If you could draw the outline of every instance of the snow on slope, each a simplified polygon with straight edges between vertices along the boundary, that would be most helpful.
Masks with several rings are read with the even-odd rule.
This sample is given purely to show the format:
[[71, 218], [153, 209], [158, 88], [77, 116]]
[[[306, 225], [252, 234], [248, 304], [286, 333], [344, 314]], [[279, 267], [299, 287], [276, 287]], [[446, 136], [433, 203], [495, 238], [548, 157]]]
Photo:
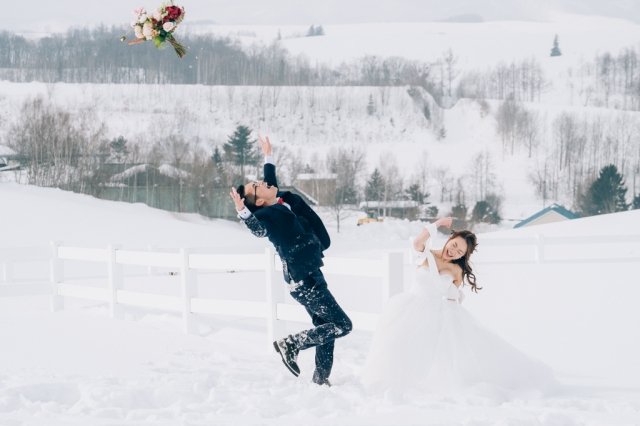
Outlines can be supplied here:
[[[265, 350], [266, 323], [256, 319], [200, 316], [200, 336], [182, 335], [180, 316], [163, 311], [127, 308], [125, 321], [109, 320], [106, 304], [67, 298], [65, 311], [50, 314], [47, 297], [0, 298], [0, 424], [50, 425], [217, 424], [328, 424], [601, 425], [634, 424], [640, 420], [638, 345], [636, 326], [640, 317], [636, 307], [640, 289], [633, 281], [638, 263], [598, 264], [496, 265], [479, 264], [476, 268], [482, 291], [477, 295], [468, 293], [465, 305], [479, 320], [520, 349], [554, 367], [563, 385], [553, 391], [522, 393], [481, 385], [453, 395], [388, 392], [381, 395], [367, 395], [357, 380], [372, 334], [357, 331], [337, 343], [332, 389], [310, 384], [314, 353], [305, 351], [301, 356], [302, 377], [296, 379], [287, 372], [276, 355]], [[57, 190], [0, 183], [2, 247], [46, 244], [49, 238], [59, 238], [71, 244], [101, 246], [109, 242], [122, 242], [128, 247], [144, 247], [151, 243], [168, 247], [217, 245], [218, 250], [261, 250], [266, 240], [257, 240], [238, 224], [158, 211], [139, 205], [103, 201]], [[380, 256], [385, 250], [406, 250], [406, 237], [421, 226], [407, 221], [389, 221], [370, 227], [355, 227], [355, 221], [346, 221], [340, 236], [330, 227], [334, 254]], [[640, 212], [636, 211], [506, 232], [503, 236], [540, 231], [548, 235], [639, 234]], [[213, 274], [199, 276], [200, 291], [208, 297], [239, 297], [265, 300], [262, 277], [249, 274]], [[344, 308], [380, 312], [376, 296], [380, 283], [328, 277], [330, 287]], [[127, 277], [125, 287], [172, 294], [179, 292], [178, 277]], [[93, 278], [78, 280], [89, 285], [106, 285], [103, 268], [91, 264]], [[305, 324], [289, 323], [289, 332], [300, 330]], [[27, 271], [16, 271], [16, 278], [25, 279]], [[404, 280], [410, 280], [411, 267], [407, 267]], [[65, 264], [65, 273], [76, 266]]]
[[[366, 55], [389, 56], [399, 56], [431, 62], [441, 57], [442, 53], [451, 48], [459, 58], [458, 66], [464, 69], [483, 68], [497, 63], [532, 58], [548, 58], [551, 49], [554, 35], [558, 34], [563, 55], [576, 62], [582, 57], [590, 60], [595, 54], [606, 51], [617, 52], [623, 48], [636, 45], [640, 40], [640, 24], [626, 20], [596, 16], [553, 14], [548, 21], [493, 21], [478, 23], [426, 22], [404, 23], [378, 23], [331, 25], [323, 25], [326, 35], [321, 37], [308, 37], [288, 38], [294, 34], [306, 34], [309, 26], [258, 25], [188, 25], [189, 30], [195, 33], [211, 33], [224, 36], [232, 35], [247, 45], [259, 41], [269, 43], [276, 39], [279, 29], [283, 38], [281, 42], [292, 54], [305, 54], [313, 62], [318, 61], [336, 64]], [[255, 33], [255, 37], [241, 35]]]

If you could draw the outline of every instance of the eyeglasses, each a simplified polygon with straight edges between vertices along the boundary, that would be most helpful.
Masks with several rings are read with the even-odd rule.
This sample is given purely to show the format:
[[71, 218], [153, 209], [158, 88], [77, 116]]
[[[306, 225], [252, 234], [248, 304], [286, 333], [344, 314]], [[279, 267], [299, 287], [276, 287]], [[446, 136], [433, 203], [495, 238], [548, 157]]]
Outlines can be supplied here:
[[256, 182], [253, 183], [254, 189], [254, 202], [257, 201], [258, 197], [257, 196], [257, 186], [258, 186]]

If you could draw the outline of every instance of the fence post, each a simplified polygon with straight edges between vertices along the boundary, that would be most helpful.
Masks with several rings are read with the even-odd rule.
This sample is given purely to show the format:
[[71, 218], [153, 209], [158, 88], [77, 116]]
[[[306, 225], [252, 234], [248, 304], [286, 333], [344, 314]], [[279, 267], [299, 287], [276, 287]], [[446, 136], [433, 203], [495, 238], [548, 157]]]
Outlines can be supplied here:
[[58, 294], [58, 284], [64, 281], [64, 267], [63, 260], [59, 259], [58, 254], [58, 247], [64, 244], [60, 241], [51, 241], [50, 246], [51, 250], [50, 269], [50, 281], [52, 286], [51, 305], [51, 311], [54, 312], [64, 309], [64, 298]]
[[120, 250], [122, 246], [118, 244], [108, 244], [108, 279], [109, 301], [109, 314], [111, 318], [124, 319], [124, 307], [117, 304], [117, 294], [118, 290], [124, 289], [123, 265], [116, 264], [116, 250]]
[[197, 274], [194, 270], [189, 269], [189, 258], [190, 250], [183, 248], [180, 251], [182, 261], [180, 274], [181, 290], [183, 301], [183, 324], [185, 333], [199, 335], [199, 325], [195, 314], [191, 312], [191, 298], [195, 298], [198, 296], [197, 281]]
[[286, 326], [284, 322], [277, 319], [277, 304], [285, 301], [285, 296], [281, 278], [275, 269], [274, 264], [275, 253], [273, 247], [269, 247], [265, 249], [266, 267], [265, 272], [267, 303], [267, 343], [269, 352], [273, 350], [272, 342], [285, 336], [286, 332]]
[[4, 283], [12, 283], [13, 281], [13, 263], [12, 259], [7, 259], [4, 264]]
[[404, 264], [403, 260], [404, 256], [403, 253], [385, 253], [383, 259], [384, 268], [383, 271], [383, 304], [390, 298], [395, 295], [403, 292], [404, 288]]
[[544, 235], [542, 234], [536, 234], [536, 241], [535, 262], [538, 263], [543, 263], [544, 261]]
[[[157, 267], [153, 266], [148, 266], [148, 274], [149, 276], [153, 276], [157, 274]], [[152, 245], [150, 245], [149, 244], [148, 249], [150, 252], [154, 252], [156, 249], [156, 247]]]

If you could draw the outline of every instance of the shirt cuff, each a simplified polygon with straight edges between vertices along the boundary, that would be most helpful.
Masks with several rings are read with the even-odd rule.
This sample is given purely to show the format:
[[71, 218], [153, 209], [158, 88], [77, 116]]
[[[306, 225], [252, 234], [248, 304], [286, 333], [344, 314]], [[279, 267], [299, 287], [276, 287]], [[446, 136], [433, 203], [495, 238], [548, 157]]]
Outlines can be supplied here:
[[271, 156], [265, 156], [265, 164], [274, 164], [273, 159], [273, 157]]
[[250, 210], [245, 206], [243, 210], [239, 211], [238, 212], [238, 216], [242, 219], [246, 220], [252, 214]]

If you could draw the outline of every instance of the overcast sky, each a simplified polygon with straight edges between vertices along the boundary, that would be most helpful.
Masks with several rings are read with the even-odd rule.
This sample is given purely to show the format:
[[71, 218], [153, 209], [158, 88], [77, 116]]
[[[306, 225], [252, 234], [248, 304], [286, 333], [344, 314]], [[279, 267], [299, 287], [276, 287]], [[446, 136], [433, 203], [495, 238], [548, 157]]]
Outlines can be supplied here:
[[[298, 24], [302, 25], [319, 24], [338, 24], [372, 22], [408, 22], [440, 20], [463, 14], [476, 14], [487, 20], [523, 19], [528, 20], [545, 20], [550, 11], [600, 15], [624, 18], [640, 23], [640, 0], [176, 0], [177, 4], [185, 6], [188, 20], [197, 21], [204, 20], [222, 24]], [[3, 22], [4, 29], [16, 31], [58, 31], [70, 26], [125, 23], [131, 20], [131, 10], [143, 5], [150, 9], [161, 5], [161, 0], [21, 0], [11, 9], [11, 18]]]

